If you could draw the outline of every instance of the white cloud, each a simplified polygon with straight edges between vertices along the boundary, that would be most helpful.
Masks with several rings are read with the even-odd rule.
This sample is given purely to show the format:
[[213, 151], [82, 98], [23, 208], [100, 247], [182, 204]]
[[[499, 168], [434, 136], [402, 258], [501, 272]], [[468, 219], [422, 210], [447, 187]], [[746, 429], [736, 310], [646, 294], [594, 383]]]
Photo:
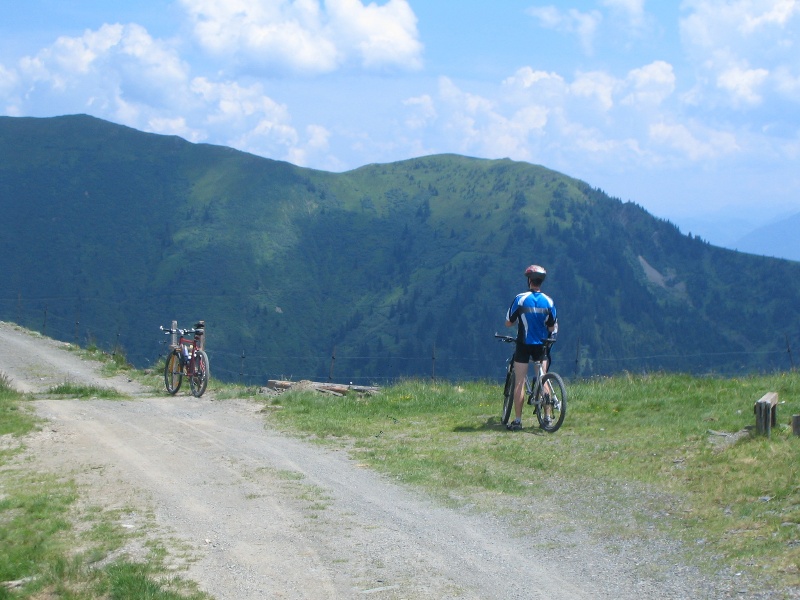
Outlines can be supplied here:
[[734, 104], [742, 103], [750, 105], [761, 104], [762, 98], [758, 90], [764, 83], [769, 76], [769, 72], [764, 69], [748, 69], [737, 66], [733, 66], [719, 73], [717, 80], [717, 86], [730, 92], [733, 98]]
[[776, 70], [774, 74], [776, 89], [784, 96], [796, 102], [800, 102], [800, 73], [794, 73], [787, 67], [781, 67]]
[[620, 87], [620, 83], [612, 76], [607, 73], [599, 71], [584, 73], [579, 73], [574, 82], [570, 85], [570, 89], [573, 95], [579, 97], [593, 98], [603, 111], [608, 111], [612, 109], [614, 105], [614, 91]]
[[246, 69], [268, 68], [309, 73], [328, 73], [353, 62], [366, 69], [398, 68], [417, 70], [422, 64], [422, 47], [416, 27], [416, 17], [406, 0], [392, 0], [381, 6], [372, 3], [366, 6], [358, 0], [325, 0], [321, 6], [318, 0], [180, 0], [193, 21], [196, 40], [210, 53], [227, 59], [234, 58]]
[[[681, 35], [684, 45], [700, 76], [698, 88], [692, 92], [696, 102], [725, 102], [735, 107], [756, 107], [766, 99], [765, 88], [773, 85], [778, 92], [785, 90], [786, 75], [800, 76], [797, 42], [800, 37], [800, 0], [686, 0], [682, 6], [688, 13], [680, 22]], [[781, 80], [771, 81], [771, 73], [781, 73]], [[719, 91], [725, 94], [718, 98], [714, 93]]]
[[527, 10], [528, 14], [538, 19], [541, 26], [547, 28], [576, 35], [580, 41], [585, 53], [592, 54], [596, 32], [602, 20], [602, 14], [598, 11], [583, 12], [573, 9], [563, 11], [553, 5], [532, 7]]
[[52, 46], [42, 49], [37, 55], [20, 59], [17, 69], [17, 80], [33, 103], [57, 96], [59, 105], [68, 107], [72, 112], [81, 112], [90, 106], [111, 111], [114, 106], [135, 102], [152, 104], [176, 102], [174, 96], [188, 82], [188, 67], [170, 46], [153, 38], [139, 25], [105, 25], [95, 31], [87, 31], [80, 37], [60, 37]]
[[782, 27], [786, 26], [793, 17], [800, 14], [800, 4], [795, 0], [777, 0], [768, 2], [758, 2], [753, 6], [753, 10], [747, 14], [741, 26], [743, 31], [748, 33], [764, 27], [775, 25]]
[[412, 109], [410, 116], [406, 120], [406, 125], [411, 129], [422, 129], [435, 121], [437, 117], [437, 113], [433, 99], [429, 94], [407, 99], [402, 103]]
[[12, 90], [18, 86], [19, 78], [16, 71], [6, 68], [0, 63], [0, 95], [4, 96], [11, 93]]
[[675, 92], [676, 78], [672, 65], [664, 61], [656, 61], [640, 68], [634, 69], [629, 72], [626, 79], [626, 83], [631, 90], [621, 103], [628, 106], [659, 105]]
[[644, 24], [645, 20], [644, 0], [602, 0], [601, 4], [613, 10], [620, 12], [624, 14], [629, 24], [635, 28], [639, 28]]
[[704, 131], [705, 141], [692, 132], [688, 126], [683, 124], [670, 124], [663, 122], [651, 124], [649, 131], [651, 139], [655, 142], [677, 151], [682, 155], [693, 161], [709, 160], [739, 151], [739, 146], [734, 135], [726, 132], [712, 131]]
[[530, 139], [541, 137], [549, 121], [549, 110], [542, 105], [530, 104], [514, 108], [501, 106], [501, 102], [480, 96], [463, 92], [449, 78], [440, 78], [439, 100], [446, 106], [441, 112], [439, 125], [450, 141], [462, 154], [496, 157], [508, 157], [518, 160], [531, 160], [534, 155]]
[[556, 73], [535, 70], [530, 67], [522, 67], [515, 74], [503, 81], [503, 85], [513, 88], [529, 89], [535, 86], [538, 87], [554, 85], [557, 87], [562, 87], [564, 83], [564, 79]]

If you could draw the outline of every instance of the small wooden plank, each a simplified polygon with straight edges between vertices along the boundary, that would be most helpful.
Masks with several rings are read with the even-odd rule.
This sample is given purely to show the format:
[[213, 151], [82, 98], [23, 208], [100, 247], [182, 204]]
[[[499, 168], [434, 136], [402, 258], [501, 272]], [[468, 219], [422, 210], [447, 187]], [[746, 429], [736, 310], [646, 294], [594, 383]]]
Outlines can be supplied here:
[[344, 395], [350, 392], [376, 394], [380, 388], [371, 386], [357, 386], [340, 384], [304, 381], [269, 380], [266, 386], [272, 389], [285, 390], [296, 388], [306, 388], [318, 391]]

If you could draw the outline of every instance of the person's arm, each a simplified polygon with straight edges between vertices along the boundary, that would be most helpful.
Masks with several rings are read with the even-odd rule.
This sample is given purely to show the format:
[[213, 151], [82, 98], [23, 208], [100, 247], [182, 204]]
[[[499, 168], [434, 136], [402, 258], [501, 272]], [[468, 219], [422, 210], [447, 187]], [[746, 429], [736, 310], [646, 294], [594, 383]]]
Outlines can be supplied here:
[[505, 323], [506, 327], [510, 327], [514, 326], [517, 320], [516, 303], [516, 298], [508, 310], [506, 314], [506, 318]]

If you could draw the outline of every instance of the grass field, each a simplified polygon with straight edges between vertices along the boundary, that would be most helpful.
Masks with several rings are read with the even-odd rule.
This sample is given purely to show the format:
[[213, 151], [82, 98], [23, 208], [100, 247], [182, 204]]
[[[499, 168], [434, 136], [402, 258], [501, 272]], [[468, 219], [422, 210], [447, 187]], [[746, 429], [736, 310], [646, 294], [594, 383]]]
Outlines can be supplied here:
[[[455, 385], [413, 381], [389, 388], [374, 397], [334, 397], [311, 391], [286, 393], [270, 401], [282, 408], [267, 412], [284, 427], [308, 434], [324, 443], [351, 446], [359, 460], [404, 482], [421, 486], [443, 500], [503, 512], [504, 498], [579, 489], [592, 492], [587, 506], [605, 517], [596, 524], [603, 534], [647, 536], [655, 524], [664, 533], [683, 540], [694, 561], [705, 562], [710, 569], [724, 565], [776, 577], [783, 584], [800, 586], [800, 437], [791, 435], [791, 415], [800, 413], [800, 375], [786, 374], [730, 379], [661, 374], [640, 376], [628, 375], [568, 384], [569, 404], [564, 426], [553, 435], [538, 431], [532, 409], [525, 412], [523, 432], [508, 432], [499, 422], [501, 387], [482, 383]], [[768, 438], [747, 430], [755, 424], [753, 403], [768, 391], [779, 392], [778, 425]], [[607, 518], [622, 502], [634, 521], [617, 522]]]

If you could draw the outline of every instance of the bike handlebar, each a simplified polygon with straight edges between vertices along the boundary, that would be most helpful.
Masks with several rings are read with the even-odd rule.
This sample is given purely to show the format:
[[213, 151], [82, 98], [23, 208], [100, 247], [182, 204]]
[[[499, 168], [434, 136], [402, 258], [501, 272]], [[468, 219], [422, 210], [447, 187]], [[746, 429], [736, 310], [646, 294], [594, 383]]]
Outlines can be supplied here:
[[193, 328], [188, 328], [184, 329], [176, 328], [177, 329], [165, 328], [163, 325], [159, 327], [164, 333], [166, 335], [177, 334], [182, 335], [198, 333], [198, 332], [202, 334], [204, 331], [204, 325], [199, 327], [197, 325]]
[[516, 342], [516, 338], [510, 336], [502, 335], [496, 333], [495, 332], [494, 337], [500, 341], [503, 341], [508, 343], [512, 343]]
[[[502, 341], [508, 343], [515, 343], [517, 338], [510, 336], [502, 335], [495, 332], [494, 336], [498, 341]], [[550, 337], [544, 340], [543, 339], [543, 344], [547, 346], [551, 346], [555, 343], [556, 339], [555, 337]]]

